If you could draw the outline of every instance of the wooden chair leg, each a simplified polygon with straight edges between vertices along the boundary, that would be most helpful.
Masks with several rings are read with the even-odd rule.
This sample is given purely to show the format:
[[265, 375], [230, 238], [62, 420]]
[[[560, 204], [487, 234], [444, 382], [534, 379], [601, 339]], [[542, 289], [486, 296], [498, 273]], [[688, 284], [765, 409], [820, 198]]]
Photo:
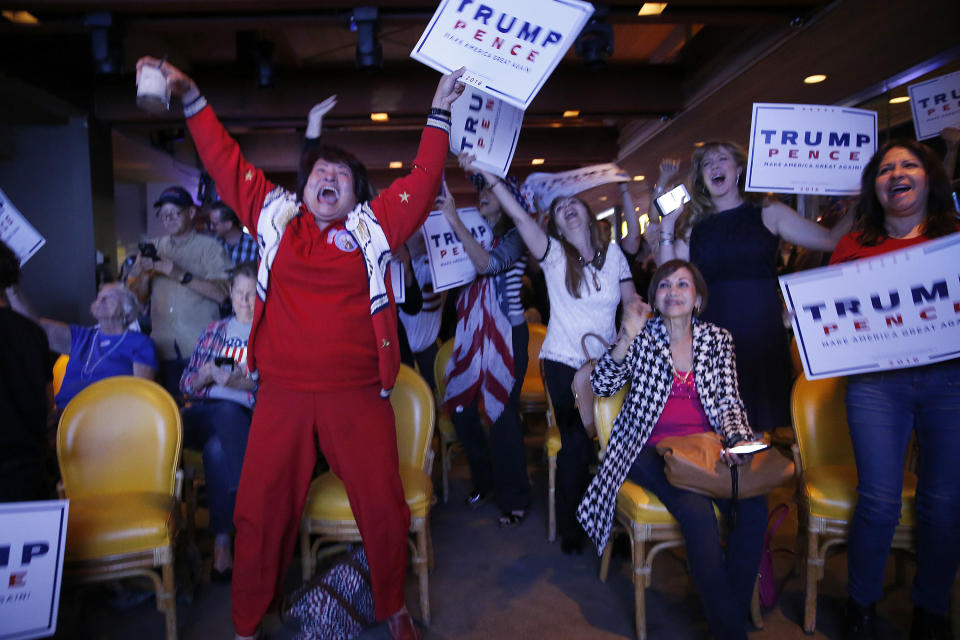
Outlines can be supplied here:
[[613, 534], [611, 534], [601, 556], [600, 574], [599, 578], [602, 583], [606, 582], [608, 575], [609, 567], [613, 544]]
[[423, 526], [418, 530], [416, 535], [417, 545], [417, 553], [414, 561], [415, 569], [419, 579], [420, 601], [421, 615], [424, 626], [429, 626], [431, 618], [430, 613], [429, 595], [428, 556], [429, 552], [428, 531], [429, 524], [424, 522]]
[[177, 640], [177, 627], [175, 587], [172, 551], [170, 561], [162, 565], [162, 574], [163, 594], [157, 593], [157, 600], [158, 608], [164, 611], [165, 615], [166, 636], [166, 640]]
[[823, 566], [823, 559], [819, 557], [819, 537], [816, 533], [807, 530], [807, 540], [806, 561], [804, 567], [804, 622], [803, 626], [805, 633], [813, 634], [816, 626], [816, 616], [818, 584]]
[[751, 608], [750, 610], [752, 623], [756, 629], [763, 629], [764, 623], [763, 625], [762, 611], [760, 603], [759, 590], [759, 574], [755, 583], [751, 603]]
[[556, 532], [557, 528], [556, 519], [556, 482], [557, 456], [548, 456], [548, 541], [553, 543], [556, 539]]
[[646, 626], [645, 590], [649, 580], [650, 569], [646, 567], [645, 550], [645, 544], [638, 536], [634, 536], [632, 558], [635, 604], [635, 627], [638, 640], [647, 640]]
[[312, 555], [309, 534], [305, 525], [301, 522], [300, 533], [300, 545], [301, 555], [302, 577], [304, 582], [310, 580], [313, 574], [313, 564], [315, 560]]

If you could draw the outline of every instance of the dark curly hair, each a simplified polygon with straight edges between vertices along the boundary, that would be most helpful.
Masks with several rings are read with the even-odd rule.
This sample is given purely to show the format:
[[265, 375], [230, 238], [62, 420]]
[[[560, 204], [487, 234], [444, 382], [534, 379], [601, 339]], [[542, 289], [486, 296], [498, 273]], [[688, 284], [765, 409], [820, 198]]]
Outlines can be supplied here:
[[302, 202], [304, 189], [309, 176], [318, 160], [344, 165], [349, 168], [353, 177], [354, 189], [354, 194], [358, 203], [368, 202], [374, 198], [375, 193], [370, 181], [366, 167], [355, 155], [339, 147], [328, 145], [317, 145], [319, 146], [306, 148], [301, 155], [299, 176], [301, 181], [297, 186], [297, 196]]
[[18, 284], [20, 275], [20, 261], [16, 254], [4, 242], [0, 241], [0, 294], [8, 287]]
[[933, 150], [921, 143], [908, 139], [887, 141], [874, 155], [865, 167], [862, 175], [860, 196], [855, 206], [856, 218], [856, 228], [861, 231], [858, 241], [864, 246], [876, 246], [888, 238], [884, 222], [886, 214], [877, 197], [875, 183], [880, 165], [885, 155], [894, 148], [903, 148], [918, 158], [926, 174], [928, 185], [928, 193], [926, 207], [926, 217], [922, 230], [923, 235], [932, 238], [944, 236], [956, 231], [957, 225], [956, 214], [953, 208], [950, 183], [940, 159]]

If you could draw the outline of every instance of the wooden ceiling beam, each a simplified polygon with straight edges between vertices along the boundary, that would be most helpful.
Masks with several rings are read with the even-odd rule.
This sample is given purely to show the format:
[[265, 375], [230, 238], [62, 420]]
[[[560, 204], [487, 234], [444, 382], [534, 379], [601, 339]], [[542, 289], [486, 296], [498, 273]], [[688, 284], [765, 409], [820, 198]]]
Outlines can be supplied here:
[[[439, 78], [436, 72], [417, 64], [368, 76], [351, 69], [278, 70], [274, 88], [258, 89], [247, 77], [237, 77], [236, 67], [196, 69], [190, 73], [224, 122], [236, 125], [279, 127], [302, 126], [308, 111], [314, 104], [333, 93], [338, 95], [338, 104], [329, 121], [335, 124], [340, 118], [355, 124], [366, 121], [372, 111], [387, 111], [395, 121], [412, 118], [415, 123], [427, 110]], [[584, 117], [640, 118], [671, 114], [683, 108], [682, 74], [671, 65], [635, 65], [594, 71], [578, 66], [560, 66], [528, 109], [528, 117], [559, 118], [565, 109], [579, 109]], [[134, 87], [131, 79], [101, 86], [94, 96], [94, 116], [103, 123], [123, 125], [181, 123], [182, 115], [176, 111], [160, 118], [136, 108]]]

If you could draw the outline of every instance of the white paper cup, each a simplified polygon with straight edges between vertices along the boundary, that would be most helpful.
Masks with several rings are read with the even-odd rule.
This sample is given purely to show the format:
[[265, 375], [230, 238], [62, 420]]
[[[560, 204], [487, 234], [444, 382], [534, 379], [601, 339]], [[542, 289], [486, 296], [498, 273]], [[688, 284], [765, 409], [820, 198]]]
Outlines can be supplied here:
[[143, 65], [140, 70], [137, 85], [137, 106], [149, 112], [158, 113], [168, 111], [171, 95], [164, 76], [158, 67]]

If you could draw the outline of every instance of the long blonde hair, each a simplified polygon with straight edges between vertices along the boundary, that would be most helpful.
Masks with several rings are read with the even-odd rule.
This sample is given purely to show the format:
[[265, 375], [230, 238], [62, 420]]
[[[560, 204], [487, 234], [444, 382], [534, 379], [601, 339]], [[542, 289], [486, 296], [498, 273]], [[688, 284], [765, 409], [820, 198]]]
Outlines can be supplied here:
[[717, 212], [703, 177], [703, 163], [708, 152], [725, 151], [730, 154], [741, 172], [736, 184], [740, 197], [746, 201], [759, 204], [763, 201], [763, 197], [756, 194], [745, 192], [745, 176], [743, 171], [746, 167], [747, 157], [745, 150], [739, 145], [731, 141], [714, 140], [706, 142], [694, 150], [691, 160], [691, 168], [687, 184], [691, 199], [685, 206], [676, 221], [675, 233], [678, 238], [687, 238], [694, 226], [708, 216]]
[[563, 248], [566, 259], [565, 285], [568, 291], [574, 298], [580, 298], [581, 287], [585, 284], [584, 270], [585, 266], [578, 249], [561, 235], [555, 221], [556, 211], [560, 202], [570, 199], [574, 199], [581, 203], [587, 211], [591, 245], [597, 258], [593, 265], [597, 270], [601, 269], [606, 257], [606, 253], [610, 238], [609, 230], [599, 225], [590, 207], [581, 198], [569, 198], [565, 196], [555, 197], [550, 206], [547, 230], [549, 235], [557, 238]]

